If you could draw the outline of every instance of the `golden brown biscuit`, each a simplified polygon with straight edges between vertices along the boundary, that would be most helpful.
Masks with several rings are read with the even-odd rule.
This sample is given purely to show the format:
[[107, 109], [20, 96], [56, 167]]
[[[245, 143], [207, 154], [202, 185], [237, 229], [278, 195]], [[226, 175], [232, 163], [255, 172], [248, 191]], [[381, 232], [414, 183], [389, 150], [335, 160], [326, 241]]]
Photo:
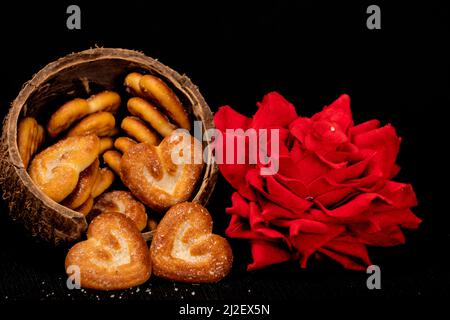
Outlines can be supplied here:
[[103, 154], [104, 152], [113, 148], [114, 144], [114, 140], [110, 137], [104, 137], [100, 139], [100, 149], [99, 154]]
[[124, 84], [127, 90], [130, 94], [138, 96], [143, 97], [143, 93], [140, 88], [139, 84], [142, 77], [142, 75], [136, 72], [135, 72], [128, 74], [125, 79]]
[[94, 206], [91, 213], [94, 216], [107, 212], [117, 212], [121, 213], [125, 215], [132, 220], [140, 231], [144, 229], [146, 225], [147, 221], [147, 216], [144, 205], [132, 196], [130, 192], [124, 191], [113, 191], [104, 194], [99, 197]]
[[149, 102], [141, 98], [137, 97], [132, 97], [134, 98], [129, 99], [127, 105], [128, 111], [133, 115], [138, 117], [146, 122], [161, 135], [165, 137], [171, 134], [176, 128], [173, 124], [171, 124], [166, 116], [159, 112], [156, 106]]
[[77, 98], [66, 103], [62, 106], [54, 113], [52, 115], [47, 125], [47, 130], [50, 136], [53, 138], [71, 126], [76, 121], [90, 114], [101, 111], [115, 112], [119, 107], [121, 102], [120, 97], [117, 93], [109, 91], [105, 91], [92, 96], [88, 100]]
[[98, 175], [99, 167], [99, 161], [97, 157], [96, 160], [88, 167], [80, 173], [78, 182], [75, 188], [68, 197], [67, 197], [60, 203], [69, 208], [74, 209], [79, 207], [88, 200], [91, 195], [92, 189], [94, 185]]
[[137, 144], [137, 142], [130, 138], [126, 137], [120, 137], [116, 139], [114, 143], [114, 147], [123, 153], [125, 153], [128, 149]]
[[172, 135], [165, 138], [160, 145], [156, 147], [145, 143], [138, 144], [130, 148], [123, 156], [120, 165], [120, 176], [123, 182], [137, 198], [154, 210], [162, 212], [174, 204], [188, 200], [201, 174], [203, 165], [202, 158], [202, 148], [200, 142], [187, 133], [175, 131]]
[[30, 165], [29, 170], [30, 177], [41, 190], [54, 201], [59, 202], [68, 196], [75, 188], [78, 182], [80, 173], [95, 161], [98, 155], [100, 142], [98, 137], [94, 135], [69, 137], [60, 141], [44, 150], [35, 156]]
[[21, 120], [18, 127], [17, 140], [18, 149], [25, 168], [26, 169], [32, 157], [43, 142], [45, 133], [43, 127], [39, 125], [35, 119], [31, 117], [26, 117]]
[[139, 119], [140, 118], [128, 116], [122, 120], [121, 128], [130, 136], [136, 140], [140, 142], [144, 142], [150, 144], [155, 145], [159, 143], [159, 139], [156, 133], [155, 133], [146, 126], [144, 122]]
[[121, 99], [119, 94], [115, 92], [111, 91], [104, 91], [94, 95], [87, 99], [88, 104], [90, 113], [96, 113], [94, 112], [104, 111], [108, 112], [115, 113], [119, 107], [121, 103]]
[[100, 137], [104, 136], [108, 136], [115, 126], [115, 119], [111, 112], [97, 112], [90, 115], [81, 120], [81, 121], [72, 128], [68, 132], [67, 136], [79, 136], [84, 135], [95, 134]]
[[94, 204], [94, 199], [91, 197], [93, 196], [89, 196], [87, 200], [79, 207], [74, 209], [76, 211], [84, 215], [84, 216], [88, 216], [92, 209]]
[[144, 95], [148, 98], [154, 101], [165, 110], [169, 117], [177, 123], [181, 127], [189, 131], [191, 127], [189, 119], [186, 111], [183, 107], [180, 101], [174, 92], [168, 87], [164, 81], [159, 78], [152, 75], [143, 75], [140, 81], [140, 87]]
[[47, 125], [47, 130], [51, 138], [53, 138], [68, 128], [76, 121], [82, 118], [90, 113], [89, 103], [84, 99], [76, 98], [66, 103], [62, 106], [54, 113], [52, 115]]
[[184, 202], [171, 207], [160, 222], [153, 236], [150, 251], [154, 275], [175, 281], [195, 283], [204, 282], [216, 282], [224, 278], [231, 270], [233, 258], [232, 251], [226, 239], [212, 233], [212, 218], [206, 209], [197, 203]]
[[139, 231], [131, 220], [122, 214], [118, 213], [105, 213], [95, 217], [88, 229], [87, 240], [75, 244], [69, 251], [66, 257], [65, 265], [67, 274], [71, 274], [72, 268], [79, 269], [81, 278], [81, 287], [100, 290], [117, 290], [124, 289], [139, 285], [148, 280], [151, 274], [151, 264], [149, 256], [149, 251], [146, 244]]
[[106, 151], [103, 155], [103, 159], [106, 164], [117, 174], [120, 176], [120, 164], [122, 156], [118, 151], [112, 150], [108, 150], [110, 151]]
[[112, 171], [107, 168], [101, 168], [97, 174], [97, 178], [91, 192], [91, 197], [95, 198], [99, 196], [106, 190], [111, 186], [114, 181], [114, 177], [115, 177]]

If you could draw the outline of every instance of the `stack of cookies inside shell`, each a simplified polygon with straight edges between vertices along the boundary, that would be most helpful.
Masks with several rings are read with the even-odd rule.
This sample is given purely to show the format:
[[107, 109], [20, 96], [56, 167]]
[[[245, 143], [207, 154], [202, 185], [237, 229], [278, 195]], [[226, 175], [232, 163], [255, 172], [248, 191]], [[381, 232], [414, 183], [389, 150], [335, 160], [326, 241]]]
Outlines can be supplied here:
[[[103, 290], [123, 289], [146, 282], [152, 273], [171, 280], [189, 282], [215, 282], [221, 279], [229, 272], [232, 262], [232, 252], [226, 240], [212, 233], [212, 220], [207, 210], [199, 204], [188, 202], [195, 189], [203, 169], [203, 153], [202, 144], [190, 134], [191, 122], [188, 114], [177, 96], [163, 80], [153, 75], [133, 72], [123, 77], [127, 95], [122, 97], [117, 92], [103, 91], [96, 93], [85, 99], [79, 97], [66, 102], [55, 111], [43, 126], [31, 117], [25, 117], [19, 122], [17, 138], [18, 148], [24, 165], [34, 183], [51, 199], [86, 216], [90, 222], [86, 240], [78, 243], [69, 250], [66, 260], [67, 273], [76, 266], [80, 272], [82, 287]], [[140, 232], [151, 231], [153, 240], [150, 250]]]

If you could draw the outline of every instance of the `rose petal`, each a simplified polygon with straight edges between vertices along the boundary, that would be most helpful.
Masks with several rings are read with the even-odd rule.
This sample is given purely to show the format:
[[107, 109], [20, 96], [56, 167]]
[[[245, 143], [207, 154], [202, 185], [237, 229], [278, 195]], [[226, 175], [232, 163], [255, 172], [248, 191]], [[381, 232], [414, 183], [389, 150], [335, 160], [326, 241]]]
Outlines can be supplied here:
[[268, 241], [262, 241], [252, 240], [251, 243], [251, 247], [253, 262], [247, 266], [247, 270], [250, 271], [266, 267], [267, 266], [283, 262], [290, 260], [291, 256], [290, 252], [281, 246], [277, 243], [272, 242]]
[[313, 197], [315, 196], [314, 200], [322, 205], [322, 206], [327, 207], [333, 206], [337, 204], [343, 200], [351, 196], [354, 196], [357, 191], [353, 188], [351, 187], [331, 187], [329, 191], [327, 192], [326, 193], [324, 189], [319, 196], [312, 193]]
[[379, 212], [375, 214], [371, 215], [369, 219], [372, 225], [375, 226], [375, 230], [382, 230], [394, 226], [400, 225], [405, 228], [414, 229], [418, 227], [422, 220], [415, 216], [410, 209], [401, 209], [399, 210], [394, 210]]
[[403, 233], [400, 228], [401, 227], [396, 226], [392, 226], [388, 228], [385, 228], [381, 231], [374, 233], [360, 233], [356, 236], [367, 245], [384, 247], [400, 245], [405, 243], [405, 238]]
[[295, 107], [282, 96], [276, 92], [272, 92], [264, 96], [262, 102], [257, 103], [258, 109], [253, 118], [252, 127], [257, 129], [260, 128], [267, 128], [276, 126], [283, 127], [288, 127], [288, 125], [298, 117], [296, 113]]
[[[285, 235], [267, 225], [263, 216], [260, 211], [259, 206], [254, 202], [247, 203], [241, 196], [236, 193], [233, 196], [233, 207], [227, 209], [227, 213], [233, 214], [226, 232], [227, 236], [234, 238], [257, 239], [267, 239], [280, 240], [289, 246], [290, 246], [288, 239]], [[241, 204], [241, 208], [237, 207]]]
[[228, 106], [223, 106], [218, 109], [214, 116], [214, 123], [217, 129], [225, 133], [226, 129], [243, 129], [245, 130], [250, 127], [252, 120], [244, 116]]
[[232, 203], [232, 207], [226, 208], [226, 210], [225, 210], [228, 214], [235, 215], [239, 216], [245, 219], [248, 219], [250, 210], [250, 206], [248, 202], [237, 192], [234, 192], [231, 199]]
[[[385, 204], [390, 207], [401, 208], [408, 208], [413, 207], [417, 205], [417, 199], [411, 185], [392, 181], [389, 181], [384, 184], [382, 188], [377, 191], [381, 196], [389, 200], [388, 204]], [[380, 207], [385, 203], [381, 203], [377, 210], [384, 210], [385, 207]]]
[[323, 208], [323, 211], [328, 215], [333, 217], [342, 218], [349, 218], [357, 216], [363, 214], [367, 213], [373, 202], [374, 201], [380, 199], [380, 195], [373, 193], [363, 193], [365, 194], [360, 194], [355, 197], [347, 202], [341, 205], [334, 209], [330, 210]]
[[311, 119], [303, 117], [299, 117], [294, 121], [290, 123], [289, 128], [290, 133], [296, 138], [303, 144], [305, 144], [305, 138], [311, 133], [312, 129], [312, 123]]
[[265, 224], [265, 221], [262, 215], [261, 214], [259, 207], [255, 202], [250, 202], [249, 221], [251, 228], [255, 230], [260, 226], [261, 226]]
[[320, 112], [314, 115], [311, 119], [314, 121], [318, 121], [323, 120], [337, 124], [342, 132], [347, 133], [349, 128], [353, 125], [352, 115], [350, 107], [350, 98], [347, 94], [343, 94], [330, 105], [326, 107]]
[[380, 171], [385, 179], [390, 178], [395, 168], [394, 168], [400, 145], [400, 140], [397, 135], [395, 130], [392, 126], [389, 125], [354, 136], [354, 143], [357, 147], [375, 150], [376, 152], [369, 166], [368, 171], [369, 175], [371, 171]]
[[352, 270], [360, 270], [358, 271], [366, 270], [367, 266], [372, 265], [367, 250], [366, 246], [358, 241], [359, 240], [354, 240], [348, 237], [346, 237], [339, 239], [335, 239], [327, 243], [324, 247], [319, 249], [319, 251], [342, 265], [346, 268]]
[[307, 198], [309, 195], [308, 190], [302, 181], [299, 180], [294, 178], [286, 177], [280, 174], [276, 174], [275, 176], [274, 174], [274, 179], [289, 190], [290, 190], [296, 195], [299, 197], [303, 198]]
[[264, 240], [271, 239], [283, 243], [288, 244], [288, 239], [284, 235], [277, 231], [273, 229], [262, 227], [255, 229], [250, 229], [250, 227], [246, 221], [240, 217], [236, 215], [232, 215], [229, 226], [225, 231], [225, 233], [229, 238], [248, 239]]
[[292, 177], [302, 182], [307, 185], [316, 179], [321, 177], [325, 174], [331, 169], [329, 166], [318, 160], [317, 155], [311, 152], [306, 152], [302, 154], [302, 156], [297, 162], [296, 160], [283, 157], [280, 157], [280, 167], [278, 173], [283, 176]]
[[220, 164], [219, 168], [221, 172], [224, 177], [232, 187], [236, 190], [244, 197], [249, 200], [255, 200], [255, 196], [252, 190], [245, 177], [248, 171], [253, 169], [253, 166], [246, 165], [230, 164]]
[[290, 240], [293, 246], [296, 248], [300, 255], [300, 263], [302, 267], [306, 267], [309, 257], [332, 239], [336, 237], [340, 234], [345, 231], [345, 227], [331, 224], [322, 224], [318, 222], [303, 220], [296, 220], [291, 223], [290, 236]]
[[[305, 216], [305, 214], [301, 212], [294, 212], [290, 210], [284, 208], [271, 201], [267, 200], [260, 199], [260, 203], [262, 202], [261, 207], [262, 205], [262, 211], [261, 213], [265, 220], [274, 223], [272, 220], [284, 220], [291, 221], [289, 220], [300, 218]], [[288, 227], [284, 223], [283, 226]]]
[[362, 123], [351, 128], [350, 127], [349, 134], [353, 141], [354, 136], [370, 131], [371, 131], [380, 127], [380, 122], [377, 120], [369, 120], [369, 121]]
[[265, 177], [265, 179], [261, 179], [261, 178], [256, 171], [251, 171], [247, 173], [247, 178], [250, 184], [255, 189], [262, 195], [266, 198], [289, 210], [296, 212], [301, 212], [309, 208], [312, 204], [311, 202], [301, 198], [296, 195], [275, 180], [274, 177], [270, 176]]
[[337, 183], [351, 183], [351, 180], [361, 178], [365, 172], [370, 161], [375, 154], [376, 153], [372, 152], [361, 161], [352, 165], [350, 165], [344, 168], [338, 168], [327, 172], [327, 177]]

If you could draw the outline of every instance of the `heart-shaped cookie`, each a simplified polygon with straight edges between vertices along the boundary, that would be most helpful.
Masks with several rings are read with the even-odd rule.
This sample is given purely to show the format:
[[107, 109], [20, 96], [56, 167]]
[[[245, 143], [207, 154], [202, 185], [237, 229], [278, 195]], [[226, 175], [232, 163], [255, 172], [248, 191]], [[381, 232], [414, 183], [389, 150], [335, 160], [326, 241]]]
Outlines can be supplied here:
[[148, 248], [139, 231], [133, 222], [123, 214], [114, 212], [104, 213], [94, 218], [88, 229], [87, 240], [75, 244], [69, 251], [66, 258], [65, 264], [67, 272], [79, 267], [80, 275], [80, 281], [81, 287], [102, 290], [115, 290], [129, 288], [143, 283], [151, 276], [151, 265]]
[[154, 274], [161, 277], [176, 281], [187, 282], [217, 282], [226, 276], [231, 269], [233, 257], [231, 249], [226, 239], [212, 233], [212, 218], [206, 209], [197, 203], [184, 202], [173, 206], [165, 215], [157, 226], [151, 245], [150, 251]]
[[120, 167], [120, 175], [123, 182], [138, 199], [156, 211], [162, 212], [175, 204], [188, 200], [199, 178], [203, 168], [201, 143], [185, 131], [179, 130], [175, 130], [171, 135], [164, 138], [158, 146], [142, 143], [130, 147], [124, 154], [121, 160]]

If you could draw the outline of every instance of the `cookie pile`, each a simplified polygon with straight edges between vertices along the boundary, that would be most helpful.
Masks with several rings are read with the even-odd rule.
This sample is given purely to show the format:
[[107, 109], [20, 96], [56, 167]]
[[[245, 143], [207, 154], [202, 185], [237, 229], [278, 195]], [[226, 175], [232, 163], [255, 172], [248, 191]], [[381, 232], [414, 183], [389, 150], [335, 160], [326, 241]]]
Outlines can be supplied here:
[[[178, 281], [197, 282], [214, 282], [224, 277], [230, 269], [232, 258], [231, 250], [225, 239], [211, 234], [212, 221], [206, 209], [197, 204], [187, 202], [194, 190], [203, 170], [201, 143], [189, 134], [191, 125], [188, 114], [176, 94], [158, 77], [132, 72], [125, 77], [124, 85], [128, 93], [125, 116], [119, 118], [122, 100], [118, 93], [111, 91], [103, 91], [86, 99], [76, 98], [65, 103], [52, 114], [45, 128], [30, 116], [22, 119], [18, 128], [18, 148], [24, 165], [35, 184], [51, 199], [86, 216], [91, 222], [87, 234], [88, 239], [75, 245], [67, 254], [66, 267], [77, 265], [81, 271], [81, 287], [104, 290], [121, 289], [143, 283], [151, 276], [151, 264], [155, 264], [155, 275]], [[154, 244], [150, 252], [141, 234], [145, 230], [154, 231]], [[158, 218], [165, 214], [161, 222], [157, 223]], [[43, 149], [44, 140], [49, 141]]]
[[212, 233], [212, 218], [206, 209], [197, 203], [185, 202], [171, 207], [164, 216], [157, 227], [149, 250], [144, 240], [132, 220], [122, 214], [114, 212], [106, 212], [94, 218], [88, 229], [87, 240], [78, 243], [69, 250], [65, 263], [68, 275], [75, 265], [79, 269], [81, 287], [102, 290], [113, 290], [124, 289], [144, 283], [149, 279], [152, 273], [156, 276], [175, 281], [196, 283], [207, 282], [217, 282], [226, 276], [231, 269], [233, 257], [229, 244], [225, 239]]
[[[186, 147], [192, 147], [195, 155], [201, 153], [201, 144], [187, 133], [191, 126], [188, 115], [175, 93], [158, 77], [133, 72], [126, 76], [124, 83], [127, 90], [132, 96], [127, 102], [128, 113], [119, 123], [117, 113], [122, 103], [120, 95], [116, 92], [106, 91], [93, 95], [87, 99], [77, 98], [67, 102], [52, 114], [45, 129], [33, 118], [27, 117], [20, 122], [18, 130], [18, 148], [24, 164], [33, 180], [44, 193], [56, 202], [85, 215], [90, 213], [95, 203], [94, 199], [102, 200], [102, 195], [113, 183], [118, 176], [131, 193], [151, 209], [161, 212], [168, 209], [173, 204], [187, 200], [193, 191], [202, 169], [202, 163], [185, 165], [179, 170], [168, 156], [172, 149], [181, 147], [182, 139]], [[46, 133], [52, 145], [34, 156], [43, 143]], [[176, 132], [177, 128], [187, 129], [184, 133]], [[106, 166], [100, 166], [100, 158]], [[182, 175], [178, 180], [173, 177]], [[121, 131], [115, 125], [120, 124]], [[147, 159], [153, 159], [151, 163]]]
[[[34, 118], [28, 117], [21, 120], [18, 127], [18, 148], [25, 168], [27, 168], [31, 178], [42, 191], [53, 200], [69, 208], [86, 215], [91, 211], [95, 198], [99, 196], [112, 185], [114, 178], [113, 172], [106, 167], [100, 168], [99, 156], [104, 152], [113, 147], [113, 137], [118, 131], [115, 126], [116, 121], [114, 116], [121, 104], [121, 99], [118, 93], [110, 91], [105, 91], [84, 99], [76, 98], [66, 103], [51, 115], [45, 130]], [[45, 134], [52, 144], [36, 155], [35, 154], [43, 144]]]

